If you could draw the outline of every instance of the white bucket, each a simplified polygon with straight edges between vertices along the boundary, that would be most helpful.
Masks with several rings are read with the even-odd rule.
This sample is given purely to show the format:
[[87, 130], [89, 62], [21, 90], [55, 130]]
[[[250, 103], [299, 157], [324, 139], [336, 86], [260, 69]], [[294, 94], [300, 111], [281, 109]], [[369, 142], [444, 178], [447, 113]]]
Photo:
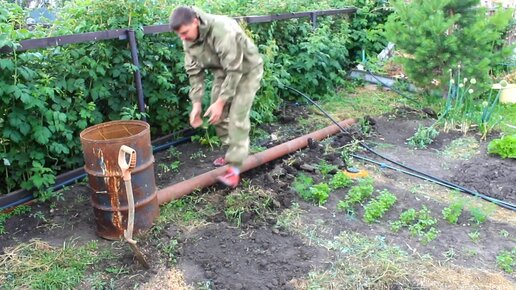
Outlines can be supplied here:
[[499, 102], [502, 103], [516, 103], [516, 84], [509, 84], [505, 87], [502, 88], [500, 84], [494, 84], [491, 88], [501, 90]]

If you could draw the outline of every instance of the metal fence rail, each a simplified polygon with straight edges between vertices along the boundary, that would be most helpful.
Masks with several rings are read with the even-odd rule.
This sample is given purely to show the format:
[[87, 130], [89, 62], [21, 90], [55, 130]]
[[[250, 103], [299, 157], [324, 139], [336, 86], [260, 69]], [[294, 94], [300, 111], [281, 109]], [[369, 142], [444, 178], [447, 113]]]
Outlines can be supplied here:
[[[127, 32], [129, 28], [119, 29], [68, 35], [34, 39], [20, 41], [20, 47], [15, 48], [16, 51], [24, 51], [39, 48], [44, 48], [69, 44], [114, 39], [118, 39], [122, 40], [128, 38]], [[276, 21], [310, 17], [316, 26], [316, 16], [326, 16], [344, 14], [350, 14], [355, 13], [357, 9], [352, 7], [339, 9], [311, 11], [258, 16], [245, 16], [233, 17], [238, 21], [244, 21], [250, 24], [259, 23], [266, 23]], [[163, 25], [143, 26], [144, 34], [154, 34], [171, 32], [168, 24], [161, 24]], [[0, 48], [0, 53], [6, 53], [11, 52], [14, 50], [7, 46]]]

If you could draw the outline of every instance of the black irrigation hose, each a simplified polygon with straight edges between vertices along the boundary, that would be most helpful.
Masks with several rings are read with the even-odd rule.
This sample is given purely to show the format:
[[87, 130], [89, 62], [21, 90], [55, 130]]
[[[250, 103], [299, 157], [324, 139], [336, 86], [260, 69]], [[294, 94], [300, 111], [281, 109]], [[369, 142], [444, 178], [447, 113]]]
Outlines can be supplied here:
[[[458, 190], [463, 191], [460, 187], [454, 187], [447, 183], [442, 182], [441, 180], [437, 178], [433, 179], [426, 176], [411, 172], [406, 170], [391, 166], [381, 162], [376, 161], [360, 155], [352, 154], [351, 156], [358, 159], [372, 163], [378, 165], [383, 168], [387, 168], [419, 178], [428, 181], [447, 187]], [[482, 197], [480, 193], [474, 193], [474, 195], [482, 198], [486, 200], [494, 203], [500, 206], [511, 210], [516, 211], [516, 206], [506, 202], [487, 196]]]
[[[504, 208], [516, 211], [516, 205], [494, 198], [488, 196], [466, 188], [448, 181], [432, 176], [393, 160], [377, 152], [361, 141], [358, 141], [361, 146], [375, 155], [394, 164], [413, 172], [411, 172], [390, 166], [387, 167], [404, 173], [440, 184], [449, 188], [461, 191], [494, 203]], [[302, 96], [315, 106], [336, 125], [337, 125], [342, 132], [351, 136], [349, 132], [339, 125], [337, 121], [308, 96], [296, 89], [288, 86], [284, 86], [288, 89], [297, 93]], [[381, 165], [385, 163], [380, 163], [364, 157], [353, 154], [353, 157]]]

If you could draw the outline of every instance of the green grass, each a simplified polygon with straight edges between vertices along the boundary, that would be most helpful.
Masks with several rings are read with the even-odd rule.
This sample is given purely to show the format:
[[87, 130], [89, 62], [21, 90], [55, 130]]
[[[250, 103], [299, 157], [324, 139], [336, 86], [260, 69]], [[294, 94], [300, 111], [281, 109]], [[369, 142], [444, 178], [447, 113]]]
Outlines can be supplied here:
[[291, 207], [284, 210], [278, 215], [276, 219], [276, 223], [275, 227], [278, 228], [289, 231], [294, 231], [298, 228], [297, 225], [299, 225], [303, 211], [299, 208], [299, 204], [295, 203], [291, 205]]
[[407, 253], [394, 246], [388, 245], [382, 237], [370, 238], [360, 234], [344, 232], [332, 240], [327, 241], [325, 247], [335, 252], [337, 257], [335, 261], [328, 270], [309, 273], [307, 289], [399, 289], [410, 289], [411, 285], [411, 273], [417, 269], [417, 265], [413, 263]]
[[271, 209], [273, 206], [274, 201], [272, 193], [259, 187], [249, 186], [237, 190], [225, 197], [225, 204], [224, 213], [227, 219], [238, 226], [240, 226], [242, 221], [242, 216], [246, 213], [248, 213], [262, 219], [271, 213]]
[[503, 104], [499, 106], [498, 112], [503, 118], [503, 120], [496, 126], [496, 130], [497, 129], [508, 135], [511, 134], [516, 134], [516, 104]]
[[368, 115], [374, 116], [389, 112], [395, 107], [404, 103], [400, 96], [391, 92], [364, 90], [358, 90], [355, 94], [351, 94], [343, 92], [322, 101], [321, 105], [323, 109], [341, 119], [352, 118], [359, 118]]
[[11, 248], [5, 249], [5, 253], [0, 258], [0, 282], [2, 289], [18, 289], [22, 288], [37, 289], [71, 289], [78, 285], [84, 278], [88, 269], [100, 261], [108, 253], [100, 253], [97, 242], [93, 241], [83, 246], [77, 246], [72, 242], [65, 242], [62, 247], [52, 247], [44, 241], [34, 240], [28, 243], [23, 243]]
[[156, 225], [153, 229], [153, 233], [157, 233], [164, 227], [169, 224], [173, 224], [180, 227], [189, 227], [198, 225], [204, 223], [206, 217], [215, 214], [216, 210], [211, 203], [206, 202], [203, 197], [194, 194], [183, 197], [180, 199], [174, 200], [164, 205], [160, 209], [160, 216], [158, 217]]

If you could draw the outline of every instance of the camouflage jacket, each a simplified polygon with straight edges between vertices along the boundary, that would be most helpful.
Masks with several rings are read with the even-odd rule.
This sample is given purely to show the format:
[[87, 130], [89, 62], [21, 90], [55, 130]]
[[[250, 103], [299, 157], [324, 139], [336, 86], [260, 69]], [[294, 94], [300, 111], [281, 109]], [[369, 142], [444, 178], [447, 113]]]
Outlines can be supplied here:
[[185, 68], [188, 75], [191, 87], [189, 96], [192, 102], [201, 101], [204, 91], [204, 69], [210, 69], [215, 70], [220, 69], [224, 71], [225, 79], [221, 87], [220, 93], [218, 97], [226, 101], [234, 97], [239, 82], [242, 76], [263, 63], [261, 56], [252, 40], [247, 37], [245, 33], [236, 21], [230, 17], [208, 14], [194, 8], [200, 21], [199, 30], [199, 38], [193, 42], [183, 41], [183, 46], [185, 54]]

